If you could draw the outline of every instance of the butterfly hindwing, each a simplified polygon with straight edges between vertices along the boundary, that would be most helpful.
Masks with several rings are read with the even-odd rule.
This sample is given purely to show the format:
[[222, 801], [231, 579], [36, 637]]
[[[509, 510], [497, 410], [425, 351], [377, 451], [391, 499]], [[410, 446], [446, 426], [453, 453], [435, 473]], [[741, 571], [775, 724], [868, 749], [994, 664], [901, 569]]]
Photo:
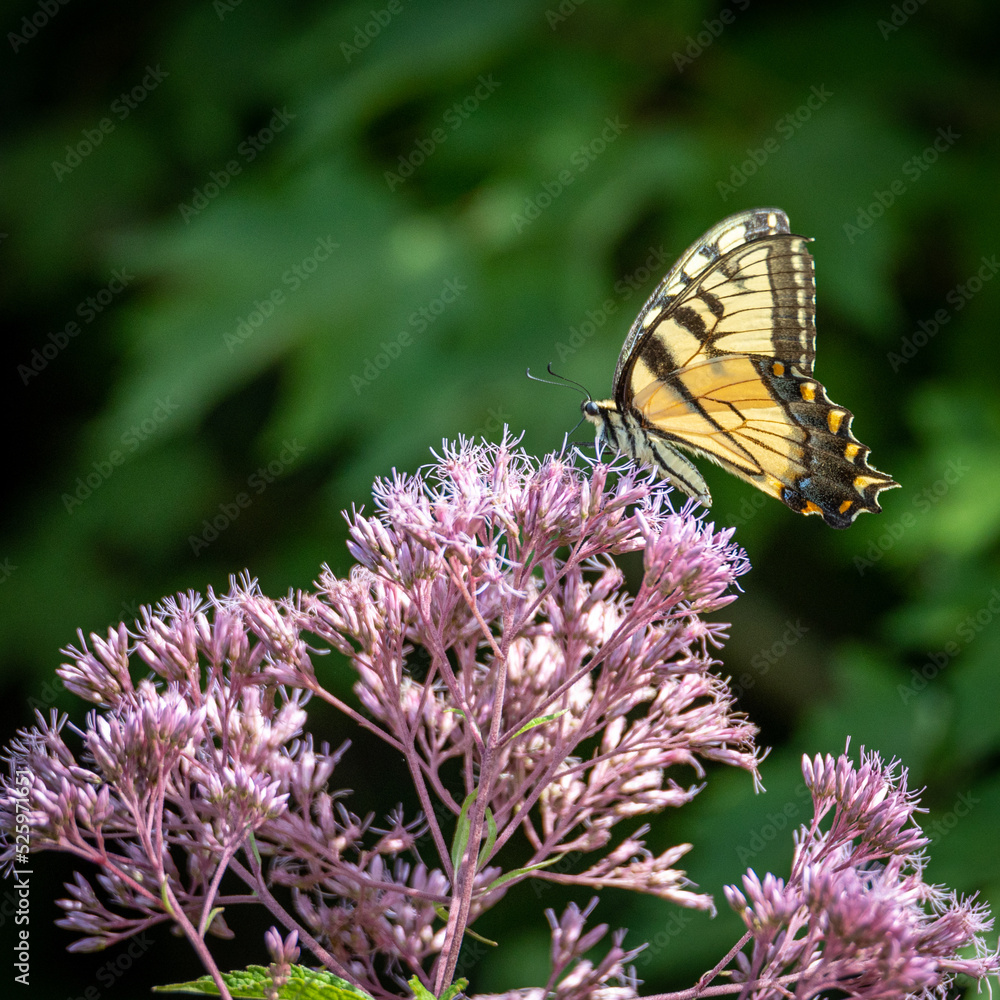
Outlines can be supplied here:
[[[868, 448], [851, 435], [852, 412], [832, 403], [813, 374], [815, 351], [815, 287], [807, 239], [790, 233], [786, 215], [778, 209], [758, 209], [725, 219], [689, 248], [651, 296], [630, 331], [616, 369], [613, 401], [593, 405], [589, 416], [621, 450], [658, 468], [661, 473], [704, 503], [711, 500], [700, 474], [695, 482], [675, 446], [704, 455], [799, 512], [821, 514], [829, 525], [846, 528], [862, 510], [879, 511], [878, 492], [899, 484], [867, 464]], [[613, 435], [608, 433], [611, 413], [616, 417]]]

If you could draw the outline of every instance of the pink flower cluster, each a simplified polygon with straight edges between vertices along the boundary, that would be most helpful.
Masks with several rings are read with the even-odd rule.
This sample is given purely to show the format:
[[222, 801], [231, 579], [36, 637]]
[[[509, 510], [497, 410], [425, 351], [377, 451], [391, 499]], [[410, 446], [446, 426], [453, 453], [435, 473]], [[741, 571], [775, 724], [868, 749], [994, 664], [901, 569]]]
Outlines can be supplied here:
[[[141, 621], [69, 647], [60, 673], [67, 687], [96, 706], [80, 730], [53, 716], [21, 734], [5, 752], [10, 772], [0, 789], [0, 864], [10, 872], [25, 861], [14, 831], [27, 814], [31, 849], [69, 851], [97, 871], [75, 875], [60, 923], [80, 935], [73, 949], [100, 949], [165, 921], [182, 929], [225, 997], [229, 995], [204, 936], [231, 934], [225, 916], [239, 905], [265, 905], [276, 922], [267, 939], [276, 991], [303, 948], [327, 969], [377, 997], [407, 995], [403, 982], [414, 974], [437, 997], [456, 979], [460, 947], [478, 917], [524, 879], [597, 890], [612, 887], [654, 895], [666, 903], [711, 911], [712, 897], [695, 891], [678, 865], [691, 844], [654, 852], [646, 845], [647, 817], [690, 801], [704, 785], [706, 761], [742, 768], [758, 783], [756, 729], [735, 707], [729, 685], [712, 670], [727, 627], [702, 617], [729, 604], [747, 561], [726, 531], [669, 504], [668, 487], [630, 466], [580, 468], [558, 455], [535, 461], [506, 438], [498, 445], [450, 444], [427, 470], [376, 482], [374, 512], [349, 515], [349, 547], [357, 563], [345, 579], [324, 568], [314, 590], [275, 602], [244, 578], [224, 596], [184, 594], [145, 611]], [[730, 888], [727, 898], [745, 917], [754, 945], [724, 989], [755, 996], [792, 995], [792, 981], [866, 996], [897, 995], [860, 992], [868, 977], [893, 975], [892, 983], [938, 984], [956, 970], [982, 974], [995, 968], [995, 957], [963, 965], [954, 952], [986, 926], [980, 909], [933, 894], [921, 881], [910, 798], [874, 757], [855, 773], [847, 761], [809, 765], [818, 818], [800, 837], [790, 882], [747, 875], [745, 894]], [[399, 806], [379, 820], [351, 813], [335, 772], [348, 746], [333, 750], [307, 733], [309, 699], [321, 699], [384, 743], [415, 789], [409, 815]], [[597, 965], [585, 955], [608, 928], [585, 929], [591, 906], [550, 913], [553, 974], [538, 998], [627, 1000], [638, 993], [620, 931]], [[344, 698], [340, 671], [351, 671], [355, 699]], [[822, 834], [818, 821], [833, 807], [834, 827]]]
[[[743, 879], [743, 891], [727, 886], [726, 898], [746, 923], [753, 943], [750, 954], [738, 954], [736, 978], [745, 984], [741, 995], [759, 1000], [791, 996], [808, 998], [839, 993], [864, 999], [945, 995], [958, 972], [980, 980], [999, 971], [997, 953], [987, 953], [980, 935], [993, 925], [984, 906], [923, 882], [924, 848], [928, 842], [913, 818], [919, 804], [907, 787], [907, 773], [895, 761], [886, 766], [877, 754], [863, 754], [860, 768], [845, 756], [803, 758], [803, 774], [815, 808], [812, 823], [798, 832], [790, 878], [786, 881], [767, 874], [762, 880], [751, 870]], [[976, 956], [962, 959], [959, 951], [972, 947]], [[831, 814], [826, 830], [820, 823]]]

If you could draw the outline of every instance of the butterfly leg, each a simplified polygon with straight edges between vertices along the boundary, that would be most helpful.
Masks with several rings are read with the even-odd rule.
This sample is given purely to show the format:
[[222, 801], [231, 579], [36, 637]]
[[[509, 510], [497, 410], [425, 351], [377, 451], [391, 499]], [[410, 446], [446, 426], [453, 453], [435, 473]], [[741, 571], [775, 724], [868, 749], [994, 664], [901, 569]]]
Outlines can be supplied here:
[[705, 507], [711, 506], [712, 498], [706, 482], [694, 464], [665, 440], [648, 432], [636, 437], [636, 459], [656, 468], [660, 475], [687, 495], [697, 500]]
[[595, 449], [597, 460], [601, 462], [603, 449], [606, 443], [606, 439], [604, 426], [602, 425], [597, 427], [595, 435]]

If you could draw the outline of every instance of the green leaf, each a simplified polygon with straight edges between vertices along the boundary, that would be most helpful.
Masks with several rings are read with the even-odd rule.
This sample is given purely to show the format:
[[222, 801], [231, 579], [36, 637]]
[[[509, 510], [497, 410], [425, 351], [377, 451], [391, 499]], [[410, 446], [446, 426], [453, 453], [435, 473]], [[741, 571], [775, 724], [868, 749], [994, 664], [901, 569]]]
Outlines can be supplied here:
[[468, 844], [471, 828], [469, 817], [469, 812], [478, 794], [478, 788], [468, 795], [463, 803], [457, 823], [451, 851], [453, 870], [457, 873]]
[[250, 831], [247, 838], [254, 858], [259, 867], [261, 864], [261, 856], [257, 847], [254, 833]]
[[[278, 989], [279, 1000], [373, 1000], [369, 995], [352, 984], [324, 970], [316, 970], [297, 965], [291, 967], [288, 980]], [[232, 997], [265, 1000], [267, 990], [273, 987], [272, 975], [265, 966], [252, 965], [243, 970], [221, 974]], [[207, 975], [190, 982], [152, 987], [155, 992], [192, 993], [210, 996], [220, 996], [219, 989], [211, 976]]]
[[531, 729], [544, 724], [559, 717], [567, 711], [567, 709], [563, 709], [554, 713], [534, 718], [519, 729], [512, 738], [516, 737]]
[[165, 878], [161, 883], [161, 894], [160, 898], [166, 912], [173, 916], [174, 914], [174, 910], [167, 894], [168, 884]]
[[481, 868], [490, 854], [495, 844], [497, 837], [497, 826], [491, 810], [487, 807], [485, 815], [488, 830], [487, 837], [481, 849], [477, 862], [477, 871]]
[[215, 918], [224, 911], [224, 907], [214, 907], [210, 912], [208, 919], [205, 925], [206, 930], [210, 929]]
[[500, 886], [512, 880], [532, 871], [542, 869], [551, 865], [565, 857], [565, 854], [561, 854], [542, 862], [534, 865], [512, 870], [497, 878], [484, 889], [482, 893], [487, 893]]
[[446, 988], [439, 998], [436, 998], [433, 993], [426, 989], [415, 974], [408, 982], [415, 1000], [451, 1000], [465, 989], [468, 984], [467, 979], [458, 979], [453, 984]]
[[499, 947], [499, 943], [480, 934], [468, 926], [465, 931], [466, 936], [486, 945], [492, 947]]

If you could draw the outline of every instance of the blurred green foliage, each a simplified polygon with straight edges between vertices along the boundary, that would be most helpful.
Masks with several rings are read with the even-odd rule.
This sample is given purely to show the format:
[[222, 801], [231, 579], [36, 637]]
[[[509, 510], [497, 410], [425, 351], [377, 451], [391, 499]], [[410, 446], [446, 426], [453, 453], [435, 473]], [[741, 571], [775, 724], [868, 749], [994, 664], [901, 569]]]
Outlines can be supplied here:
[[[0, 204], [11, 420], [0, 592], [6, 734], [30, 721], [30, 707], [82, 708], [45, 687], [75, 629], [100, 631], [171, 591], [227, 587], [228, 576], [247, 567], [271, 596], [311, 583], [323, 561], [347, 571], [341, 509], [366, 502], [373, 476], [416, 468], [441, 439], [513, 428], [536, 454], [558, 447], [579, 416], [574, 396], [524, 379], [548, 363], [603, 396], [631, 318], [678, 253], [725, 214], [756, 205], [779, 205], [814, 243], [818, 288], [818, 373], [882, 468], [904, 485], [845, 533], [793, 514], [712, 466], [706, 469], [719, 524], [734, 524], [753, 564], [722, 661], [773, 752], [763, 768], [768, 794], [755, 796], [745, 776], [713, 773], [700, 800], [653, 830], [654, 846], [691, 840], [690, 874], [716, 897], [749, 866], [787, 873], [793, 827], [808, 815], [800, 794], [799, 755], [865, 745], [902, 758], [930, 808], [932, 877], [1000, 904], [995, 842], [1000, 744], [1000, 398], [997, 391], [1000, 103], [992, 14], [986, 4], [728, 4], [535, 0], [280, 5], [206, 1], [194, 3], [68, 5], [47, 16], [37, 2], [8, 5], [2, 18], [9, 46]], [[605, 897], [595, 916], [653, 943], [639, 965], [648, 990], [688, 985], [736, 939], [736, 918], [676, 912], [653, 900]], [[482, 932], [503, 942], [470, 977], [479, 992], [541, 982], [548, 941], [542, 906], [564, 903], [523, 891], [491, 915]], [[38, 995], [77, 995], [97, 974], [82, 956], [44, 966], [68, 941], [50, 926], [56, 911], [37, 888], [34, 925]], [[132, 989], [199, 972], [191, 954], [162, 936], [127, 982]], [[221, 960], [231, 966], [261, 960], [259, 931], [251, 921]], [[219, 516], [232, 522], [214, 538], [204, 525]], [[362, 763], [353, 774], [357, 786], [372, 782]]]

